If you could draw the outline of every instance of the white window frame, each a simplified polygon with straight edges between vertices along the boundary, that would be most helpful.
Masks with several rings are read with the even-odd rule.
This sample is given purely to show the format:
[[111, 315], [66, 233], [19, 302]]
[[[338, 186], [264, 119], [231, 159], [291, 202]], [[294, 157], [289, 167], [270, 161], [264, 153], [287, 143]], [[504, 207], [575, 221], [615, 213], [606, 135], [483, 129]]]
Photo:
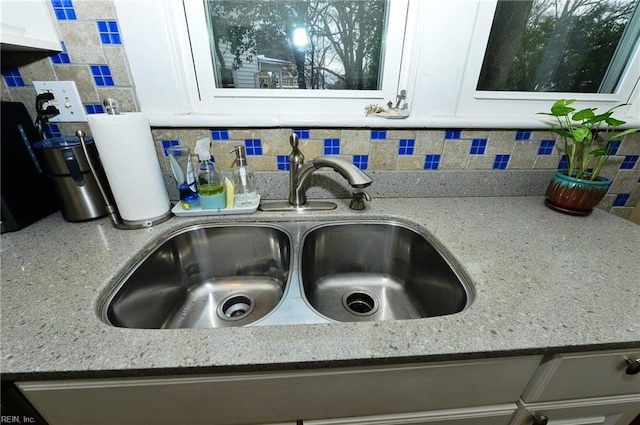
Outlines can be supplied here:
[[[384, 54], [381, 89], [373, 91], [365, 90], [277, 90], [226, 88], [216, 88], [214, 79], [206, 77], [214, 75], [213, 60], [209, 41], [211, 37], [209, 33], [204, 5], [204, 1], [185, 1], [185, 12], [191, 40], [191, 47], [193, 52], [196, 75], [205, 77], [198, 79], [200, 98], [202, 102], [200, 109], [209, 111], [219, 109], [222, 113], [224, 108], [233, 107], [235, 113], [245, 110], [247, 98], [263, 103], [265, 107], [273, 108], [273, 99], [280, 101], [286, 99], [310, 100], [321, 99], [327, 99], [333, 104], [335, 99], [342, 99], [346, 100], [361, 99], [369, 101], [381, 101], [385, 99], [394, 99], [398, 88], [403, 46], [408, 0], [392, 0], [391, 7], [388, 14], [387, 33], [384, 41]], [[389, 28], [404, 28], [399, 36], [391, 32]], [[225, 104], [222, 108], [217, 99], [223, 99]], [[241, 102], [234, 102], [239, 98]]]
[[[484, 57], [484, 51], [487, 45], [497, 0], [479, 2], [475, 25], [461, 88], [461, 94], [457, 113], [463, 116], [467, 115], [480, 117], [492, 114], [511, 114], [515, 111], [520, 114], [525, 113], [535, 114], [536, 112], [548, 110], [550, 105], [559, 98], [574, 98], [578, 100], [577, 107], [588, 107], [597, 106], [599, 110], [604, 111], [618, 104], [629, 103], [632, 99], [632, 91], [638, 83], [640, 76], [640, 65], [627, 67], [614, 93], [578, 93], [479, 91], [476, 88]], [[636, 45], [634, 54], [629, 63], [640, 64], [640, 47]]]
[[[577, 105], [597, 106], [601, 111], [619, 103], [632, 103], [628, 107], [620, 109], [617, 116], [635, 126], [640, 125], [640, 66], [632, 66], [624, 76], [618, 92], [611, 94], [481, 92], [475, 90], [497, 0], [391, 0], [392, 4], [404, 3], [408, 6], [402, 48], [386, 48], [393, 59], [385, 59], [385, 66], [395, 65], [394, 71], [384, 70], [398, 75], [393, 84], [384, 83], [383, 90], [377, 92], [294, 90], [270, 90], [216, 89], [212, 78], [208, 81], [198, 80], [197, 71], [213, 75], [210, 49], [203, 43], [191, 43], [191, 37], [209, 41], [203, 16], [200, 20], [197, 10], [205, 11], [201, 0], [114, 0], [124, 44], [141, 109], [148, 116], [153, 126], [296, 127], [329, 126], [333, 127], [448, 128], [545, 128], [546, 122], [536, 112], [546, 110], [555, 99], [565, 97], [578, 99]], [[411, 110], [410, 118], [390, 120], [365, 116], [364, 107], [371, 103], [386, 104], [401, 89], [407, 89]], [[640, 64], [640, 47], [636, 46], [631, 64]], [[401, 30], [394, 32], [396, 42]]]

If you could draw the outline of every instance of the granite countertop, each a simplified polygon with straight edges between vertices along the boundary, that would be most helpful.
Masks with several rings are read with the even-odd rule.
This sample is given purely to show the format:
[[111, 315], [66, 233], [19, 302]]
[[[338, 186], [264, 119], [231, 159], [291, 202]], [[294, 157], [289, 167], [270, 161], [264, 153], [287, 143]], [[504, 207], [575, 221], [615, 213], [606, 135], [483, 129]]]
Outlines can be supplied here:
[[[303, 213], [265, 213], [207, 218], [174, 218], [151, 229], [128, 231], [114, 229], [107, 219], [83, 223], [66, 223], [58, 212], [22, 230], [1, 236], [1, 370], [4, 378], [17, 380], [59, 378], [231, 372], [381, 364], [623, 348], [640, 348], [640, 301], [638, 266], [640, 262], [640, 226], [597, 209], [590, 217], [568, 217], [544, 207], [542, 197], [406, 198], [374, 199], [362, 213], [347, 209], [348, 200], [338, 200], [339, 208], [331, 212]], [[117, 278], [149, 244], [167, 232], [193, 223], [223, 221], [259, 221], [357, 219], [393, 219], [417, 224], [458, 264], [474, 286], [475, 299], [469, 308], [458, 314], [424, 319], [371, 323], [366, 322], [203, 329], [153, 330], [115, 328], [101, 321], [98, 311], [100, 303]]]

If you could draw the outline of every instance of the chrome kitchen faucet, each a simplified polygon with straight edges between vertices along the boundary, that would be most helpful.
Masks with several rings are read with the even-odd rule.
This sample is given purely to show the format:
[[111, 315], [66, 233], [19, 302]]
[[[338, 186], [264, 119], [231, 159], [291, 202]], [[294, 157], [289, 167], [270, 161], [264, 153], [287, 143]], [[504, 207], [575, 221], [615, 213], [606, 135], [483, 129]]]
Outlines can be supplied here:
[[309, 210], [328, 210], [336, 208], [336, 204], [332, 202], [322, 201], [307, 201], [306, 196], [306, 185], [311, 175], [317, 170], [324, 167], [328, 167], [333, 169], [345, 178], [353, 188], [360, 189], [367, 187], [372, 183], [372, 179], [353, 164], [341, 158], [329, 156], [321, 156], [316, 158], [305, 164], [304, 161], [304, 156], [299, 149], [299, 138], [295, 133], [290, 136], [290, 143], [292, 147], [292, 151], [289, 156], [290, 161], [289, 180], [289, 200], [265, 203], [261, 203], [259, 208], [264, 211]]

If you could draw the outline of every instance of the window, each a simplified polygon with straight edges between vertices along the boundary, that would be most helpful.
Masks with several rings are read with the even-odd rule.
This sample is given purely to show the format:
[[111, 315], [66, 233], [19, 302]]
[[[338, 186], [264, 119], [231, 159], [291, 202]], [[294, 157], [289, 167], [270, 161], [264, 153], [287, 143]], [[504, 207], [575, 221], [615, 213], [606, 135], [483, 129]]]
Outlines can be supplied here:
[[[188, 32], [188, 49], [193, 52], [194, 75], [198, 97], [194, 107], [196, 112], [209, 112], [225, 114], [247, 113], [247, 103], [255, 112], [254, 117], [264, 117], [266, 125], [278, 113], [278, 122], [289, 117], [329, 115], [342, 117], [346, 114], [364, 115], [364, 107], [370, 103], [382, 103], [395, 98], [400, 86], [400, 69], [405, 38], [404, 28], [406, 23], [408, 0], [364, 0], [339, 1], [293, 0], [266, 2], [286, 10], [302, 5], [329, 8], [323, 16], [334, 16], [324, 21], [310, 13], [298, 23], [294, 23], [292, 18], [271, 18], [275, 23], [266, 32], [280, 34], [282, 43], [288, 44], [295, 39], [291, 25], [306, 29], [308, 41], [307, 50], [303, 56], [296, 59], [294, 52], [280, 52], [279, 42], [272, 46], [274, 38], [258, 34], [256, 22], [267, 19], [254, 16], [248, 26], [252, 30], [242, 29], [243, 48], [228, 47], [233, 42], [228, 35], [216, 36], [213, 27], [217, 19], [205, 7], [222, 2], [210, 0], [184, 0], [184, 11]], [[355, 66], [356, 72], [347, 72], [344, 68], [354, 65], [341, 58], [320, 62], [312, 57], [319, 45], [333, 43], [333, 47], [324, 52], [339, 56], [336, 52], [346, 46], [344, 57], [360, 52], [352, 50], [368, 45], [339, 40], [343, 35], [334, 34], [332, 38], [311, 34], [313, 28], [330, 24], [329, 30], [344, 23], [334, 9], [358, 5], [365, 3], [371, 8], [377, 8], [380, 22], [371, 32], [378, 35], [366, 40], [373, 45], [368, 56], [377, 56], [376, 60], [369, 61], [363, 60]], [[362, 72], [375, 81], [359, 87], [358, 78], [348, 78], [349, 83], [339, 83], [340, 77], [331, 83], [331, 89], [319, 90], [280, 90], [286, 87], [317, 84], [312, 80], [318, 75], [310, 70], [319, 63], [326, 65], [324, 71], [331, 71], [340, 76]], [[215, 49], [228, 48], [227, 60], [221, 61], [225, 53], [218, 54]], [[236, 1], [231, 3], [255, 6], [258, 1]], [[253, 39], [270, 38], [272, 43], [257, 44]], [[241, 25], [227, 25], [234, 32]], [[399, 32], [392, 32], [386, 28], [401, 28]], [[296, 60], [304, 60], [304, 65], [297, 66]], [[375, 71], [366, 69], [375, 62]], [[279, 90], [264, 90], [265, 85]], [[296, 15], [290, 11], [281, 15]], [[352, 27], [358, 21], [348, 21]], [[228, 67], [229, 58], [234, 66]], [[360, 14], [367, 9], [358, 9]], [[251, 61], [245, 59], [251, 55]]]
[[[261, 31], [278, 31], [283, 42], [302, 37], [298, 44], [317, 47], [323, 42], [310, 33], [318, 16], [306, 15], [303, 33], [296, 35], [292, 24], [267, 26], [255, 23], [266, 19], [253, 17], [245, 48], [233, 50], [230, 45], [238, 42], [210, 32], [211, 11], [206, 8], [219, 3], [229, 5], [229, 0], [164, 0], [144, 1], [114, 0], [120, 32], [141, 106], [153, 125], [222, 127], [285, 126], [300, 128], [315, 126], [395, 128], [399, 127], [484, 128], [541, 128], [545, 122], [535, 113], [546, 109], [558, 97], [571, 97], [605, 109], [619, 103], [636, 104], [620, 110], [620, 116], [631, 125], [639, 125], [640, 67], [638, 0], [588, 0], [598, 3], [604, 12], [597, 14], [581, 9], [573, 18], [582, 20], [565, 43], [569, 47], [584, 36], [580, 31], [594, 30], [591, 35], [602, 36], [602, 31], [611, 31], [605, 54], [598, 58], [598, 74], [586, 85], [582, 66], [567, 67], [575, 61], [552, 60], [555, 55], [544, 53], [555, 46], [531, 43], [534, 14], [544, 4], [563, 5], [586, 0], [458, 0], [436, 1], [410, 0], [366, 0], [373, 4], [384, 3], [384, 25], [374, 30], [380, 33], [380, 56], [357, 69], [364, 77], [353, 90], [350, 83], [327, 80], [320, 84], [311, 68], [318, 63], [305, 52], [304, 66], [298, 66], [295, 52], [280, 52], [280, 41], [270, 44], [257, 44], [260, 38], [278, 39], [257, 34]], [[385, 105], [403, 89], [407, 90], [411, 114], [407, 119], [386, 120], [365, 116], [364, 109], [369, 104]], [[526, 83], [511, 85], [523, 57], [537, 51], [544, 69], [552, 69], [555, 74], [574, 74], [570, 80], [525, 78]], [[305, 0], [308, 6], [347, 5], [358, 0]], [[254, 67], [247, 87], [241, 85], [238, 72]], [[228, 48], [231, 54], [222, 63], [215, 48]], [[558, 17], [545, 23], [548, 36], [558, 25]], [[519, 50], [524, 53], [493, 55], [494, 49]], [[333, 70], [343, 78], [348, 73], [335, 61]], [[294, 5], [303, 0], [282, 0], [268, 3]], [[508, 19], [521, 19], [515, 27], [507, 25]], [[573, 50], [563, 50], [562, 58], [571, 57]], [[504, 41], [509, 31], [520, 34], [519, 38], [514, 35]], [[236, 59], [242, 61], [242, 67], [232, 65]], [[610, 21], [608, 25], [600, 25], [598, 19]], [[529, 49], [521, 49], [526, 37]], [[620, 12], [614, 19], [613, 6]], [[233, 3], [257, 3], [252, 0]], [[525, 5], [525, 11], [513, 9]], [[230, 27], [242, 27], [239, 21]], [[529, 71], [541, 75], [548, 72]]]
[[499, 1], [496, 8], [476, 90], [488, 91], [561, 92], [588, 93], [614, 93], [625, 69], [630, 66], [629, 60], [640, 34], [640, 11], [636, 0], [604, 0], [600, 1], [584, 0], [529, 0], [525, 1]]
[[[493, 2], [479, 2], [470, 41], [469, 54], [464, 69], [459, 99], [455, 113], [460, 116], [471, 116], [481, 119], [492, 115], [508, 117], [533, 117], [536, 112], [547, 109], [554, 100], [563, 97], [573, 98], [604, 110], [621, 103], [639, 103], [637, 82], [640, 76], [639, 21], [638, 0], [530, 0], [522, 1], [500, 0]], [[638, 121], [637, 105], [620, 112], [630, 124]], [[529, 119], [532, 124], [540, 126], [544, 119]]]
[[312, 0], [264, 1], [204, 0], [217, 88], [348, 90], [380, 90], [384, 55], [382, 41], [385, 35], [385, 26], [389, 0]]

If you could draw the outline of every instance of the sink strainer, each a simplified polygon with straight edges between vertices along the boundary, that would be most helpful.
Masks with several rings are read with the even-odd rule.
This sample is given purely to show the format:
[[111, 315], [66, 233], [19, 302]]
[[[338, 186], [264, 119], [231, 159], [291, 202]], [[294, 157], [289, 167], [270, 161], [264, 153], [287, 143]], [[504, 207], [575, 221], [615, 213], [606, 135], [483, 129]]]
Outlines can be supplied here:
[[345, 293], [342, 298], [342, 304], [349, 313], [359, 316], [368, 316], [374, 314], [378, 309], [379, 304], [377, 298], [373, 295], [367, 292], [360, 290], [356, 290]]
[[255, 309], [255, 300], [250, 296], [242, 294], [234, 294], [224, 299], [218, 304], [217, 311], [218, 316], [224, 320], [233, 321], [242, 319], [248, 316]]

